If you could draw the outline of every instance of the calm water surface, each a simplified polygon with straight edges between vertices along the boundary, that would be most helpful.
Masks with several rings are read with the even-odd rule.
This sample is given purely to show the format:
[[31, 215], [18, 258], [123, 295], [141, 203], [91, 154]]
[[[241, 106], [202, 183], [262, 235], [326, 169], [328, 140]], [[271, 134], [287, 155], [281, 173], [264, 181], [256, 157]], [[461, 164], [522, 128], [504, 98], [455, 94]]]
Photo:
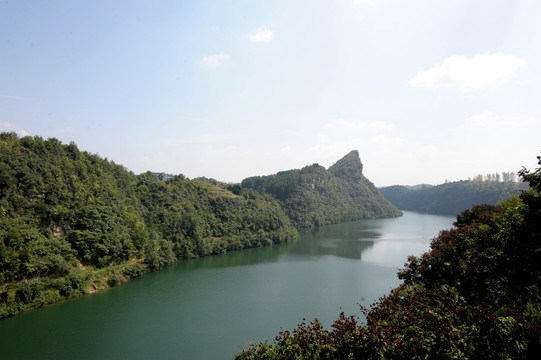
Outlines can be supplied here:
[[401, 218], [360, 221], [328, 226], [305, 232], [294, 243], [268, 248], [252, 249], [183, 262], [105, 292], [54, 305], [0, 321], [0, 359], [231, 359], [252, 341], [271, 340], [282, 329], [292, 329], [305, 318], [309, 320], [318, 317], [327, 328], [340, 312], [360, 315], [359, 304], [367, 306], [400, 283], [395, 274], [410, 254], [418, 255], [428, 250], [430, 241], [440, 230], [450, 228], [455, 218], [405, 212]]

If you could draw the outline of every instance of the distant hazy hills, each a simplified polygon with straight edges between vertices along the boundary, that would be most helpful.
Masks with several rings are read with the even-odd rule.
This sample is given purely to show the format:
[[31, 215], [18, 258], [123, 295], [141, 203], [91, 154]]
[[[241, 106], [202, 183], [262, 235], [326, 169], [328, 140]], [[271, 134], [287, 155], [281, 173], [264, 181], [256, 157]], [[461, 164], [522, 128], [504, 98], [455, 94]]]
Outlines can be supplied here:
[[382, 196], [379, 190], [362, 174], [363, 166], [360, 160], [358, 151], [354, 150], [345, 156], [328, 169], [316, 164], [297, 169], [280, 172], [274, 175], [250, 177], [242, 181], [242, 187], [253, 189], [259, 192], [270, 194], [277, 199], [284, 210], [297, 227], [309, 227], [333, 223], [369, 218], [395, 217], [401, 215], [400, 211]]
[[475, 205], [484, 204], [495, 205], [498, 201], [509, 197], [513, 194], [518, 194], [522, 190], [527, 190], [527, 184], [515, 182], [481, 181], [462, 180], [464, 181], [451, 182], [435, 186], [427, 185], [406, 186], [398, 185], [380, 188], [381, 193], [392, 203], [402, 210], [414, 211], [427, 213], [447, 215], [456, 215], [467, 209]]

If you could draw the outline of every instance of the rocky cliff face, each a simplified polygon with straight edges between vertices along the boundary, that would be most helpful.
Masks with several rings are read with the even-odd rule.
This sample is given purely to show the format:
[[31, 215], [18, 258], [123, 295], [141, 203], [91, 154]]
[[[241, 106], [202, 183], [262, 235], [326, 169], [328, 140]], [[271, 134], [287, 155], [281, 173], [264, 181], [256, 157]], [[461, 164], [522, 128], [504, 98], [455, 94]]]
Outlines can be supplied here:
[[358, 150], [353, 150], [338, 161], [328, 169], [330, 173], [340, 178], [344, 179], [348, 181], [354, 181], [359, 180], [362, 174], [363, 169], [363, 165], [360, 159]]

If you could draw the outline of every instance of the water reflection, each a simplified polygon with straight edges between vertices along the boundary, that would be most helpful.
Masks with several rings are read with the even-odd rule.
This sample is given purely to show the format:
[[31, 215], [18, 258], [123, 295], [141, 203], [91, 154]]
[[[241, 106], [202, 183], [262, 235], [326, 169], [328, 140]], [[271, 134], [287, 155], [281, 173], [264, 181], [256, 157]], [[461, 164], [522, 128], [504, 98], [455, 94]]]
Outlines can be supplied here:
[[429, 250], [429, 242], [397, 241], [378, 241], [363, 253], [363, 261], [377, 264], [381, 266], [389, 266], [393, 267], [402, 266], [402, 264], [406, 262], [408, 255], [419, 255]]
[[402, 266], [410, 254], [418, 255], [428, 250], [431, 239], [437, 235], [438, 231], [449, 227], [452, 218], [407, 212], [400, 218], [363, 220], [300, 230], [298, 239], [290, 243], [268, 247], [247, 249], [230, 253], [181, 262], [174, 266], [162, 271], [175, 271], [179, 268], [185, 271], [189, 271], [201, 269], [222, 268], [291, 261], [314, 261], [322, 257], [331, 256], [349, 260], [361, 260], [383, 266], [398, 268]]
[[405, 216], [401, 218], [365, 220], [326, 226], [302, 231], [298, 242], [293, 245], [286, 256], [291, 257], [304, 257], [335, 256], [346, 259], [362, 260], [383, 266], [394, 267], [401, 267], [407, 259], [408, 255], [419, 255], [428, 250], [433, 237], [437, 236], [439, 231], [448, 228], [452, 218], [443, 216], [423, 215], [405, 211]]
[[341, 258], [358, 260], [362, 258], [362, 253], [374, 245], [373, 240], [380, 238], [382, 234], [380, 229], [372, 227], [368, 227], [362, 222], [357, 221], [321, 227], [303, 231], [300, 235], [299, 241], [295, 243], [288, 254], [290, 256], [318, 257], [319, 256], [336, 256]]
[[232, 251], [225, 254], [216, 255], [190, 260], [182, 261], [169, 268], [175, 268], [180, 267], [185, 270], [192, 270], [204, 268], [218, 268], [238, 266], [244, 266], [258, 264], [262, 263], [277, 262], [283, 254], [287, 254], [297, 241], [297, 240], [289, 243], [268, 247], [264, 247], [245, 249], [237, 251]]
[[373, 240], [382, 238], [382, 229], [371, 223], [369, 228], [361, 221], [330, 225], [311, 229], [300, 230], [298, 239], [286, 244], [276, 245], [269, 247], [247, 249], [230, 253], [181, 262], [175, 266], [187, 270], [192, 270], [206, 268], [217, 268], [237, 266], [244, 266], [265, 263], [271, 263], [285, 261], [312, 260], [322, 256], [336, 256], [341, 258], [358, 260], [362, 259], [362, 253], [374, 245]]

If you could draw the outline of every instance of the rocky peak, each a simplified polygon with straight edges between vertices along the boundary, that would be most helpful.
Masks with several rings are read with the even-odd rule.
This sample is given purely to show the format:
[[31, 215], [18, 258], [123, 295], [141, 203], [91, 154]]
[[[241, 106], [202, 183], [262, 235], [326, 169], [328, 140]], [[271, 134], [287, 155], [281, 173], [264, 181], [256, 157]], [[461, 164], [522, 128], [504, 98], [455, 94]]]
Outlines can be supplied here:
[[339, 160], [327, 170], [336, 176], [346, 180], [358, 180], [362, 174], [363, 166], [360, 159], [358, 150], [353, 150]]

